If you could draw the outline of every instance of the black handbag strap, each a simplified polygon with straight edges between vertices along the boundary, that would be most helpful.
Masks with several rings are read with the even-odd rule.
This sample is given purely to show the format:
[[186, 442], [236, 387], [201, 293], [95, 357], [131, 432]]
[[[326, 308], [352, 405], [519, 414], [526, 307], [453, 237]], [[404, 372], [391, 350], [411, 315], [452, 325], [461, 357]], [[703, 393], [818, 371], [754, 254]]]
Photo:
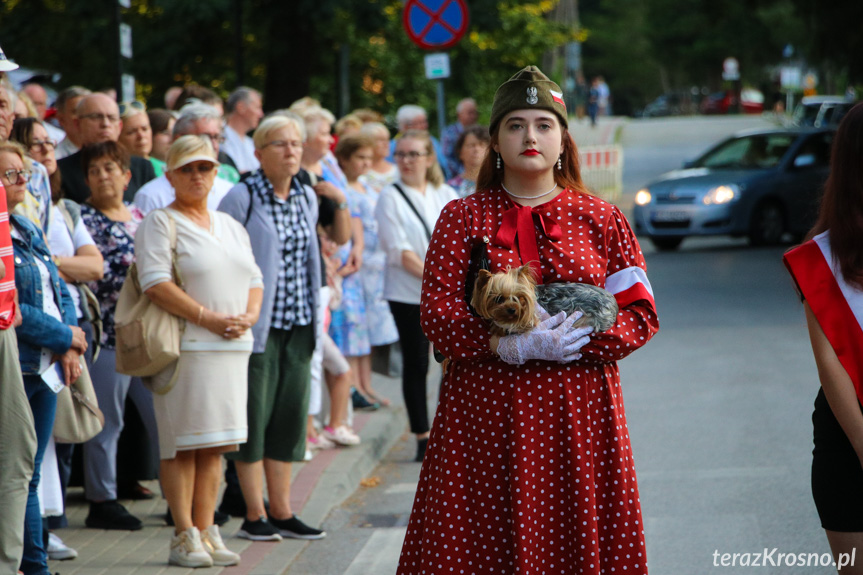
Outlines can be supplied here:
[[416, 207], [411, 201], [404, 190], [399, 184], [394, 182], [393, 185], [400, 194], [416, 216], [422, 224], [427, 236], [428, 240], [430, 241], [432, 233], [428, 225]]

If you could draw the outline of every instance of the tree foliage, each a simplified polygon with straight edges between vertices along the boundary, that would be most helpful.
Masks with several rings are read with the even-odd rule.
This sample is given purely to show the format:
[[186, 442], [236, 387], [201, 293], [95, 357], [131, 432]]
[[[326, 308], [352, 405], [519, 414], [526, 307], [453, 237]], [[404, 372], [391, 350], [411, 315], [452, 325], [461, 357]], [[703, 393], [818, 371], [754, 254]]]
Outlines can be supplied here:
[[[810, 65], [822, 65], [856, 82], [863, 81], [863, 38], [854, 28], [863, 16], [863, 4], [858, 0], [749, 0], [579, 0], [582, 30], [559, 24], [549, 17], [559, 0], [467, 0], [472, 24], [466, 37], [450, 51], [452, 75], [445, 83], [449, 111], [462, 96], [476, 97], [486, 119], [496, 86], [524, 65], [541, 63], [544, 52], [578, 38], [583, 41], [583, 64], [586, 75], [603, 74], [614, 91], [618, 111], [642, 105], [664, 90], [700, 86], [719, 87], [722, 59], [732, 55], [740, 61], [744, 82], [759, 85], [769, 81], [768, 69], [781, 63], [782, 48], [790, 42]], [[346, 96], [352, 107], [370, 107], [391, 115], [400, 104], [411, 102], [435, 110], [435, 83], [424, 78], [423, 51], [410, 42], [402, 26], [402, 0], [134, 0], [130, 9], [122, 9], [122, 19], [133, 27], [134, 59], [126, 67], [138, 79], [139, 95], [157, 106], [166, 88], [192, 81], [226, 94], [241, 81], [264, 92], [268, 110], [286, 106], [301, 96], [312, 95], [337, 112]], [[78, 83], [96, 89], [115, 85], [116, 43], [112, 17], [117, 0], [6, 0], [0, 4], [0, 40], [8, 55], [30, 68], [62, 73], [61, 87]], [[562, 85], [561, 70], [545, 70]], [[342, 62], [347, 62], [347, 74], [339, 74]]]

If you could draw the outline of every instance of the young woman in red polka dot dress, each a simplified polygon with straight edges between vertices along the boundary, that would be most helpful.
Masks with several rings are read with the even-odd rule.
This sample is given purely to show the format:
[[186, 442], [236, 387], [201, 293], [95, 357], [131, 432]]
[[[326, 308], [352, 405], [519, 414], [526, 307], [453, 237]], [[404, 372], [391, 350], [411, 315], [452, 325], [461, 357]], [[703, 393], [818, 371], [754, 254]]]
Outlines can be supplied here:
[[[547, 575], [552, 574], [647, 573], [642, 519], [617, 362], [646, 343], [658, 329], [658, 320], [642, 254], [629, 225], [617, 207], [587, 193], [580, 179], [576, 149], [567, 131], [566, 113], [559, 87], [534, 67], [527, 67], [501, 86], [495, 96], [490, 124], [491, 148], [480, 173], [476, 194], [448, 204], [437, 223], [426, 258], [421, 309], [424, 331], [437, 349], [450, 359], [400, 560], [398, 575], [437, 575], [446, 573]], [[606, 332], [586, 336], [562, 316], [549, 318], [528, 334], [492, 337], [487, 323], [471, 314], [465, 301], [465, 283], [472, 246], [486, 240], [492, 272], [530, 262], [546, 282], [575, 282], [595, 284], [615, 294], [620, 310], [616, 325]]]

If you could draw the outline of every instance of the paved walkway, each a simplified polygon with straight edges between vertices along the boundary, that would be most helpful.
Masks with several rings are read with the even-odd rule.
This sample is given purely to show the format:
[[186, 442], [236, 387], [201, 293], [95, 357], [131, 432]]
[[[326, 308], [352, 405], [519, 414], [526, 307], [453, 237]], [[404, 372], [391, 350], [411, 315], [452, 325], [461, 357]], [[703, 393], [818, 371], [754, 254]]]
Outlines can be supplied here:
[[[305, 546], [316, 543], [289, 539], [279, 542], [252, 542], [234, 537], [243, 521], [233, 517], [221, 530], [226, 546], [242, 555], [242, 563], [234, 567], [215, 567], [207, 569], [191, 569], [167, 566], [167, 559], [173, 528], [165, 525], [163, 520], [168, 505], [162, 497], [147, 501], [122, 501], [134, 515], [142, 519], [145, 528], [137, 532], [93, 530], [83, 526], [89, 507], [83, 496], [83, 488], [70, 488], [67, 500], [69, 527], [56, 531], [66, 544], [78, 551], [79, 555], [75, 560], [50, 562], [51, 571], [66, 575], [146, 575], [169, 574], [282, 575]], [[400, 380], [374, 374], [373, 387], [392, 400], [392, 406], [373, 412], [357, 412], [354, 416], [354, 428], [363, 440], [359, 446], [319, 452], [310, 463], [295, 464], [292, 488], [292, 505], [296, 513], [309, 525], [327, 527], [325, 519], [332, 509], [339, 505], [356, 490], [364, 476], [371, 472], [390, 448], [406, 431], [406, 417], [401, 399]], [[158, 482], [145, 483], [154, 492], [159, 493]], [[328, 532], [328, 538], [339, 537], [338, 532]], [[430, 377], [435, 377], [437, 372], [432, 368]]]
[[589, 119], [586, 117], [580, 120], [575, 119], [574, 117], [569, 119], [569, 129], [575, 139], [576, 143], [579, 147], [599, 145], [608, 145], [619, 143], [619, 135], [628, 119], [624, 117], [611, 116], [598, 118], [596, 126], [591, 127]]

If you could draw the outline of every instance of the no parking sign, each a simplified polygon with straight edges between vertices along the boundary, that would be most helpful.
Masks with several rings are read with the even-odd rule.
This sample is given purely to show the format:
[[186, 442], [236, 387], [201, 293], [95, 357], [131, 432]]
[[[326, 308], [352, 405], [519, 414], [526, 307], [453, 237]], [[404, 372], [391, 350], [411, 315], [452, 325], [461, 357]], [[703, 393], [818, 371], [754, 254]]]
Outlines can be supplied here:
[[403, 24], [410, 39], [421, 48], [431, 50], [440, 50], [448, 48], [454, 45], [464, 36], [469, 24], [468, 10], [464, 0], [407, 0], [403, 14]]

